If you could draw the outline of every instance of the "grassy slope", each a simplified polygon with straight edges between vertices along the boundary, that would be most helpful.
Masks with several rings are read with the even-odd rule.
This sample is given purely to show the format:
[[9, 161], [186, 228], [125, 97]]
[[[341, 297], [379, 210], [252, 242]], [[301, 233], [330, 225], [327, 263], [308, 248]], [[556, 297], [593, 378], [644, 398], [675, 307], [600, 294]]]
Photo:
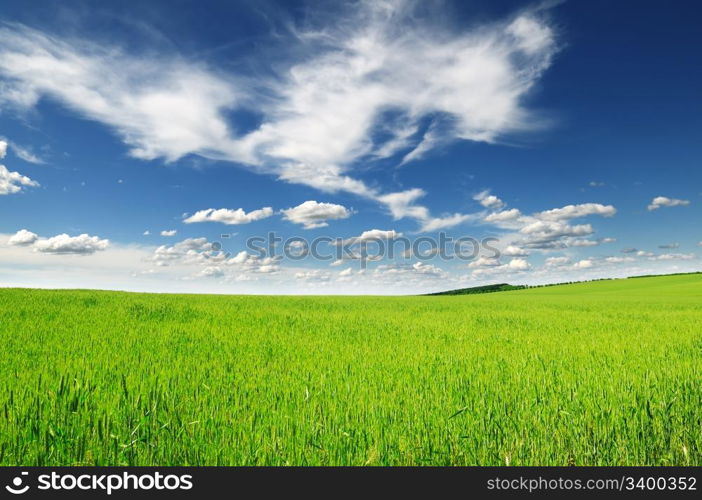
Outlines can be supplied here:
[[702, 330], [702, 275], [691, 275], [595, 282], [481, 295], [432, 297], [246, 297], [155, 295], [76, 291], [0, 290], [0, 342], [0, 464], [462, 464], [702, 464]]

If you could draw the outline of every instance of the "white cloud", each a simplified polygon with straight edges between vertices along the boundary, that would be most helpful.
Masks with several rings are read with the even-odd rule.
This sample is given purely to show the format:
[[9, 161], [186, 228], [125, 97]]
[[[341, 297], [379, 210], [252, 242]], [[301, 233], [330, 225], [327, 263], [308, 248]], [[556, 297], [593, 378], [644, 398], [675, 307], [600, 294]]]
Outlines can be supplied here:
[[36, 187], [40, 185], [28, 177], [23, 175], [18, 172], [10, 171], [3, 165], [0, 165], [0, 195], [5, 195], [18, 193], [25, 187]]
[[520, 274], [531, 270], [531, 266], [527, 260], [523, 258], [513, 258], [507, 264], [502, 264], [496, 259], [484, 258], [482, 257], [468, 265], [474, 269], [471, 274], [472, 277], [477, 279], [504, 275]]
[[143, 236], [149, 236], [151, 234], [149, 230], [147, 230], [143, 232]]
[[504, 207], [505, 203], [501, 199], [494, 195], [491, 195], [487, 190], [479, 193], [472, 198], [479, 202], [483, 207], [494, 210], [498, 210]]
[[332, 276], [331, 273], [317, 269], [313, 270], [303, 271], [295, 273], [295, 278], [299, 280], [310, 282], [325, 282], [330, 281]]
[[661, 254], [649, 257], [652, 260], [691, 260], [696, 258], [695, 254], [689, 253], [690, 254], [672, 253], [664, 253], [666, 254]]
[[70, 254], [87, 255], [107, 249], [110, 244], [109, 240], [86, 234], [82, 234], [72, 237], [65, 233], [46, 239], [40, 239], [34, 243], [33, 248], [38, 252], [54, 254]]
[[34, 244], [38, 239], [38, 235], [25, 229], [21, 229], [11, 237], [8, 241], [9, 244], [15, 246], [28, 246]]
[[484, 219], [485, 222], [492, 223], [499, 223], [510, 222], [518, 220], [522, 215], [519, 209], [514, 208], [507, 210], [501, 211], [488, 214]]
[[157, 266], [167, 266], [174, 262], [185, 263], [202, 262], [204, 252], [212, 251], [212, 245], [205, 237], [200, 238], [188, 238], [171, 246], [163, 245], [156, 248], [151, 259]]
[[603, 260], [608, 263], [611, 264], [617, 264], [631, 262], [635, 261], [635, 259], [631, 257], [607, 257]]
[[500, 266], [501, 263], [498, 258], [481, 256], [475, 260], [469, 263], [467, 267], [474, 268], [478, 268], [493, 267]]
[[[553, 30], [537, 11], [526, 10], [506, 21], [460, 30], [437, 23], [419, 23], [410, 4], [400, 1], [352, 3], [353, 12], [336, 14], [334, 23], [327, 22], [323, 31], [296, 31], [287, 61], [278, 61], [269, 78], [247, 79], [181, 56], [140, 50], [138, 54], [75, 37], [63, 38], [15, 24], [0, 28], [0, 71], [1, 99], [15, 107], [33, 108], [44, 96], [87, 118], [107, 125], [129, 146], [131, 156], [144, 159], [164, 158], [170, 162], [191, 154], [248, 165], [258, 172], [273, 174], [285, 181], [304, 184], [326, 192], [345, 191], [386, 203], [395, 202], [380, 190], [352, 177], [353, 171], [373, 157], [402, 154], [405, 162], [421, 157], [440, 144], [453, 140], [492, 142], [509, 133], [542, 128], [543, 124], [526, 110], [522, 102], [550, 64], [557, 47]], [[241, 134], [228, 125], [229, 112], [252, 107], [263, 116], [260, 127]], [[432, 224], [426, 207], [406, 206], [402, 215], [389, 204], [395, 218], [408, 217]], [[427, 227], [435, 227], [462, 222], [459, 213]], [[434, 122], [426, 133], [420, 133], [420, 126], [428, 117]], [[374, 132], [380, 123], [387, 128], [382, 140]], [[391, 109], [395, 118], [389, 121], [387, 111]]]
[[415, 202], [426, 194], [422, 189], [416, 188], [404, 191], [386, 194], [378, 197], [378, 201], [385, 204], [388, 208], [393, 218], [397, 220], [403, 218], [408, 217], [420, 220], [427, 220], [429, 217], [429, 210], [425, 207], [415, 205]]
[[200, 271], [195, 274], [194, 277], [213, 278], [220, 278], [226, 275], [225, 274], [221, 267], [215, 266], [209, 266], [204, 268]]
[[[36, 164], [44, 164], [45, 161], [33, 153], [30, 149], [21, 146], [16, 143], [12, 142], [7, 139], [2, 138], [0, 141], [0, 159], [3, 159], [9, 147], [11, 147], [17, 157], [26, 162]], [[0, 103], [2, 99], [2, 90], [0, 86]]]
[[171, 237], [176, 235], [177, 234], [177, 230], [162, 230], [160, 233], [161, 236], [167, 237]]
[[520, 247], [512, 245], [509, 245], [500, 253], [505, 256], [520, 257], [525, 257], [530, 255], [529, 251]]
[[535, 217], [544, 220], [562, 221], [592, 215], [597, 215], [607, 217], [611, 217], [617, 213], [616, 208], [611, 205], [604, 205], [596, 203], [584, 203], [586, 204], [568, 205], [561, 208], [552, 209], [535, 214]]
[[353, 273], [353, 269], [349, 267], [349, 268], [339, 272], [339, 276], [342, 277], [347, 277], [352, 275]]
[[407, 283], [415, 283], [425, 279], [433, 280], [438, 279], [445, 279], [449, 276], [444, 270], [434, 265], [421, 262], [417, 262], [411, 265], [405, 264], [390, 264], [380, 265], [372, 272], [372, 278], [377, 280], [395, 282], [399, 279], [403, 280]]
[[229, 225], [237, 225], [246, 224], [269, 217], [273, 215], [273, 209], [270, 207], [266, 207], [247, 213], [241, 208], [235, 210], [231, 209], [208, 209], [199, 211], [183, 220], [185, 224], [208, 222], [217, 222]]
[[670, 198], [663, 196], [658, 196], [653, 199], [651, 203], [647, 207], [648, 211], [653, 211], [658, 209], [662, 207], [686, 206], [690, 204], [689, 200]]
[[521, 270], [519, 271], [530, 269], [530, 265], [526, 259], [520, 258], [511, 259], [507, 266], [510, 270]]
[[591, 259], [584, 259], [577, 262], [573, 265], [573, 268], [578, 269], [587, 269], [593, 267], [594, 263]]
[[426, 194], [422, 189], [416, 188], [404, 191], [391, 193], [378, 196], [376, 200], [386, 205], [395, 220], [401, 219], [407, 217], [417, 220], [421, 223], [420, 231], [427, 232], [453, 227], [476, 217], [468, 214], [454, 214], [441, 217], [432, 217], [427, 207], [416, 204], [417, 200]]
[[349, 209], [341, 205], [330, 203], [322, 203], [312, 200], [308, 200], [298, 206], [282, 210], [285, 219], [297, 224], [301, 224], [306, 229], [311, 229], [324, 227], [328, 226], [328, 220], [332, 220], [345, 219], [351, 216], [353, 212]]
[[579, 239], [581, 238], [571, 239], [567, 240], [566, 245], [569, 247], [589, 247], [598, 246], [602, 244], [611, 243], [616, 241], [616, 239], [608, 237], [606, 238], [601, 238], [596, 240], [588, 239]]
[[234, 269], [248, 273], [259, 274], [275, 274], [280, 270], [279, 261], [279, 257], [262, 257], [251, 254], [245, 251], [241, 251], [235, 256], [230, 258], [224, 262], [228, 266], [232, 266]]
[[467, 221], [474, 220], [476, 216], [468, 214], [461, 214], [458, 213], [443, 217], [435, 217], [424, 220], [420, 228], [420, 231], [427, 232], [437, 231], [443, 229], [447, 229], [458, 225]]
[[570, 225], [561, 222], [537, 220], [528, 224], [521, 229], [520, 233], [527, 236], [522, 244], [530, 248], [551, 248], [565, 245], [558, 241], [565, 237], [571, 237], [586, 236], [591, 234], [595, 231], [590, 224]]
[[392, 230], [371, 229], [363, 232], [361, 235], [344, 240], [343, 243], [348, 245], [359, 244], [363, 242], [391, 240], [402, 236], [402, 233]]
[[230, 132], [222, 113], [237, 101], [237, 93], [233, 85], [193, 61], [186, 61], [176, 57], [132, 57], [116, 47], [101, 46], [86, 40], [58, 38], [20, 25], [5, 26], [0, 31], [0, 72], [15, 89], [14, 95], [2, 94], [5, 99], [11, 98], [15, 105], [35, 106], [42, 95], [55, 100], [85, 117], [108, 125], [129, 145], [132, 156], [145, 159], [165, 158], [171, 160], [215, 146], [220, 148], [227, 143]]
[[559, 267], [568, 265], [571, 261], [570, 257], [561, 256], [559, 257], [549, 257], [545, 259], [545, 265], [548, 267]]

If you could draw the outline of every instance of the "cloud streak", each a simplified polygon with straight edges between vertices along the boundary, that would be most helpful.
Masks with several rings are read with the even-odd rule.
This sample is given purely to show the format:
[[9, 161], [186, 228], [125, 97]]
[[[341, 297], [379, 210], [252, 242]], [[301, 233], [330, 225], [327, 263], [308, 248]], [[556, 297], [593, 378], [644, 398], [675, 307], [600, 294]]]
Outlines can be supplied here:
[[[190, 154], [238, 163], [288, 182], [307, 185], [325, 192], [349, 192], [385, 204], [395, 217], [416, 218], [426, 231], [449, 227], [467, 220], [460, 213], [434, 218], [425, 207], [406, 205], [400, 216], [393, 195], [356, 177], [357, 168], [378, 158], [400, 155], [403, 164], [421, 158], [448, 141], [464, 140], [493, 143], [505, 135], [540, 128], [539, 121], [524, 106], [524, 99], [539, 80], [558, 48], [552, 27], [536, 13], [526, 11], [510, 19], [468, 30], [415, 21], [411, 1], [361, 2], [355, 11], [337, 17], [344, 20], [326, 26], [324, 37], [312, 32], [297, 32], [291, 57], [272, 70], [273, 76], [251, 81], [176, 54], [136, 55], [123, 49], [76, 38], [59, 37], [19, 25], [6, 25], [0, 29], [0, 105], [31, 109], [45, 96], [89, 119], [107, 125], [123, 140], [132, 156], [147, 160], [163, 158], [171, 162]], [[262, 115], [260, 127], [242, 133], [227, 117], [249, 108]], [[428, 118], [432, 124], [427, 130], [421, 127]]]

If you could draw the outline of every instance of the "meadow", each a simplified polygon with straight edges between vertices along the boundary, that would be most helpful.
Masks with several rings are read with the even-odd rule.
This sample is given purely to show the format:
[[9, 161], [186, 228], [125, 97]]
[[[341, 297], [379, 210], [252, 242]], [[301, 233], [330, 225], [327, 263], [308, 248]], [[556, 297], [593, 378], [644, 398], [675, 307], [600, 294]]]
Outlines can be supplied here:
[[606, 281], [466, 296], [408, 297], [307, 297], [158, 295], [111, 292], [0, 289], [0, 465], [687, 465], [702, 465], [702, 274]]

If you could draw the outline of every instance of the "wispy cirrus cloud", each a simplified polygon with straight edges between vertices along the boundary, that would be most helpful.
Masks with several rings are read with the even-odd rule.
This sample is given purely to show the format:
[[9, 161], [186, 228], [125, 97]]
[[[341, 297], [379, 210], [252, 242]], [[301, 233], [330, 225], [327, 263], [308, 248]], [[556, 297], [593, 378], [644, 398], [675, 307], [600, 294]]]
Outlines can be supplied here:
[[[17, 24], [0, 27], [0, 104], [23, 108], [34, 107], [42, 97], [52, 99], [86, 118], [107, 125], [124, 141], [133, 157], [173, 161], [190, 154], [234, 162], [293, 183], [305, 184], [326, 192], [346, 191], [384, 204], [396, 218], [416, 218], [425, 231], [448, 227], [467, 221], [462, 213], [433, 218], [425, 206], [408, 203], [398, 212], [395, 193], [367, 183], [354, 175], [360, 165], [397, 154], [403, 164], [423, 157], [446, 142], [463, 140], [493, 143], [506, 135], [542, 127], [540, 120], [525, 108], [524, 99], [546, 70], [558, 48], [554, 32], [542, 12], [526, 10], [508, 20], [468, 29], [415, 20], [413, 2], [389, 1], [357, 3], [331, 24], [327, 18], [324, 31], [296, 31], [288, 41], [296, 48], [265, 77], [253, 79], [215, 69], [204, 62], [173, 53], [152, 55], [148, 50], [136, 54], [125, 49], [74, 37], [61, 37]], [[229, 117], [237, 111], [250, 109], [262, 116], [260, 127], [242, 133]], [[382, 124], [384, 134], [375, 133]]]

